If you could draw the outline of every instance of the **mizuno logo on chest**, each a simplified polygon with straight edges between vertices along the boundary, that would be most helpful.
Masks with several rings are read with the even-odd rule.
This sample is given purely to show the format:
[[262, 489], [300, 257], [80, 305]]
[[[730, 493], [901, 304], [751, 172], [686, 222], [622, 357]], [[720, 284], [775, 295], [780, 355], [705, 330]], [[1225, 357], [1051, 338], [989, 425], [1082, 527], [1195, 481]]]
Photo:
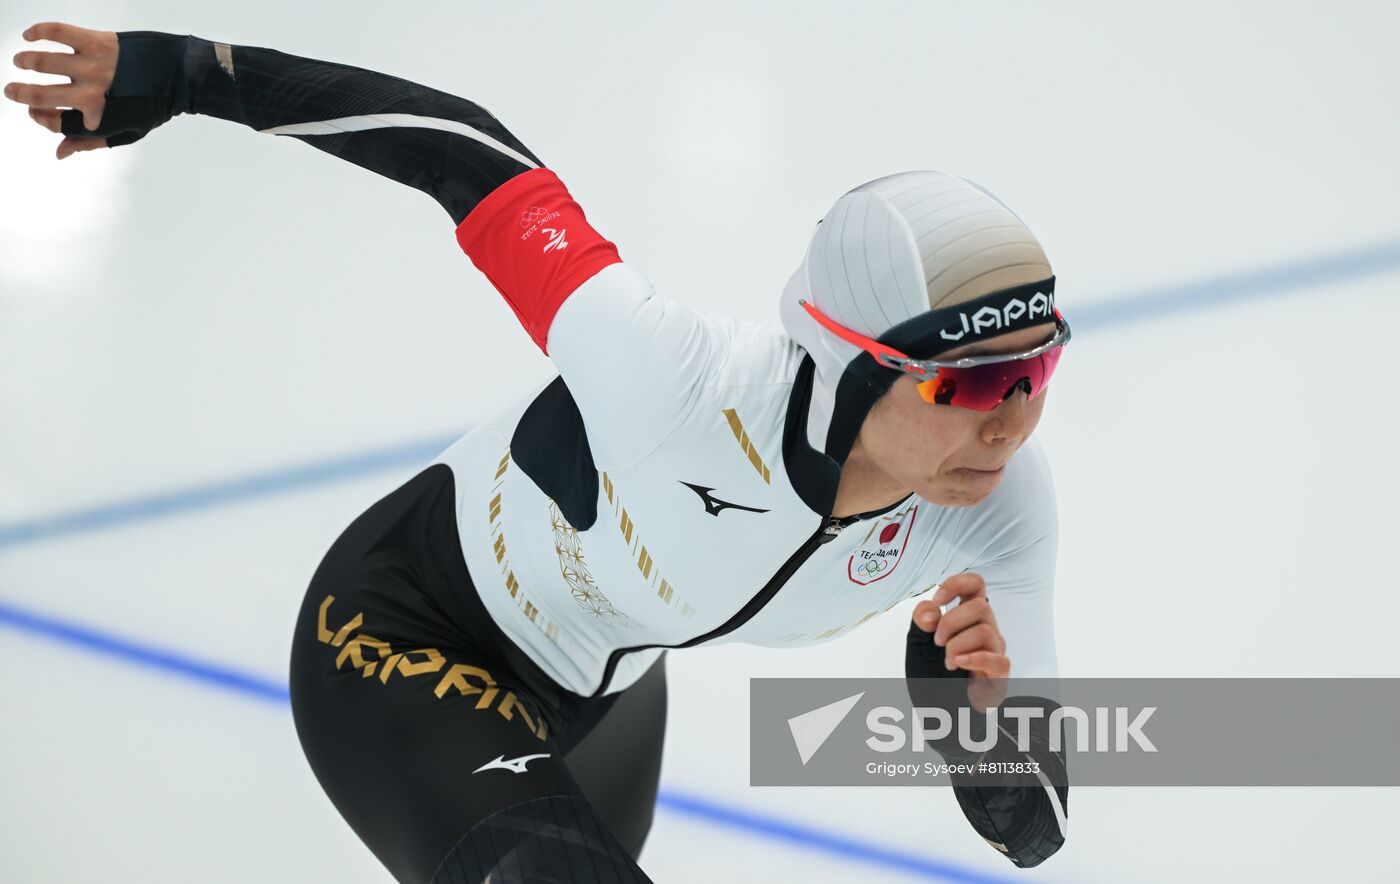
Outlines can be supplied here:
[[728, 509], [733, 509], [757, 513], [765, 513], [770, 510], [750, 507], [721, 500], [714, 497], [709, 493], [715, 489], [682, 481], [681, 483], [699, 495], [705, 505], [707, 514], [718, 517], [721, 510]]

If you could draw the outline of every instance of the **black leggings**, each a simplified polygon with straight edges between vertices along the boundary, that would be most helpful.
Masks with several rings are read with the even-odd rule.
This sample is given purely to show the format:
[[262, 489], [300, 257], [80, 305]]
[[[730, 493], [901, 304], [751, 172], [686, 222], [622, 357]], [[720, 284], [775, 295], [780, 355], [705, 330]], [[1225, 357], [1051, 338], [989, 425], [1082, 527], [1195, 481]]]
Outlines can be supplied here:
[[560, 688], [503, 634], [483, 607], [466, 569], [457, 530], [453, 476], [446, 465], [433, 465], [369, 508], [334, 543], [313, 577], [296, 626], [291, 655], [291, 703], [298, 735], [316, 777], [343, 817], [400, 882], [452, 884], [531, 882], [648, 882], [634, 862], [650, 829], [657, 790], [666, 710], [664, 657], [634, 685], [619, 693], [591, 700]]

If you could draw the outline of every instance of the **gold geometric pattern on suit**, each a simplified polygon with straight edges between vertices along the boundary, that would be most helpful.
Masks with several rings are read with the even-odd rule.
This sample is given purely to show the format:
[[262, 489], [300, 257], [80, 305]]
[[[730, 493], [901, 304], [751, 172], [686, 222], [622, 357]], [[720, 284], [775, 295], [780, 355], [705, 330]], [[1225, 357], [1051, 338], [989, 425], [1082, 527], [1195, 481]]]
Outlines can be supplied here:
[[585, 562], [578, 530], [569, 524], [553, 499], [549, 499], [548, 504], [551, 527], [554, 537], [554, 544], [562, 575], [575, 601], [585, 610], [599, 620], [621, 627], [635, 627], [641, 625], [614, 607], [606, 596], [597, 586]]

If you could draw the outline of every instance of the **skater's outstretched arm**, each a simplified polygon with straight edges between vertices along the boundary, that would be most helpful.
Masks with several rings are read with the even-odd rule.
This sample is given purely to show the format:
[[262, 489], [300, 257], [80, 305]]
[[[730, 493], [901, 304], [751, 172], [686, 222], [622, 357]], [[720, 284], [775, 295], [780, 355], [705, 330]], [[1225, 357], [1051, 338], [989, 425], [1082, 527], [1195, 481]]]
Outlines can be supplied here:
[[26, 104], [37, 123], [65, 135], [57, 150], [60, 159], [80, 151], [130, 144], [179, 113], [198, 113], [235, 121], [266, 133], [295, 137], [329, 153], [431, 194], [454, 219], [459, 245], [501, 293], [535, 343], [555, 361], [582, 416], [595, 466], [619, 470], [649, 453], [690, 415], [704, 385], [726, 358], [733, 324], [657, 295], [642, 274], [622, 262], [614, 245], [593, 229], [561, 181], [490, 113], [468, 100], [384, 74], [262, 49], [155, 32], [105, 32], [46, 22], [25, 30], [27, 40], [52, 40], [72, 46], [74, 53], [23, 51], [14, 60], [19, 68], [68, 76], [72, 83], [48, 86], [13, 82], [4, 88], [7, 98]]
[[74, 47], [74, 54], [26, 51], [15, 58], [17, 67], [72, 77], [72, 84], [54, 86], [14, 83], [6, 87], [6, 96], [31, 106], [31, 116], [51, 130], [67, 136], [58, 148], [59, 158], [94, 147], [128, 145], [179, 113], [201, 114], [237, 122], [266, 133], [293, 136], [331, 154], [431, 194], [459, 224], [486, 195], [515, 176], [543, 163], [493, 116], [474, 102], [398, 78], [346, 65], [304, 58], [268, 49], [218, 43], [196, 37], [150, 32], [100, 32], [59, 23], [44, 23], [26, 30], [25, 38], [54, 40]]

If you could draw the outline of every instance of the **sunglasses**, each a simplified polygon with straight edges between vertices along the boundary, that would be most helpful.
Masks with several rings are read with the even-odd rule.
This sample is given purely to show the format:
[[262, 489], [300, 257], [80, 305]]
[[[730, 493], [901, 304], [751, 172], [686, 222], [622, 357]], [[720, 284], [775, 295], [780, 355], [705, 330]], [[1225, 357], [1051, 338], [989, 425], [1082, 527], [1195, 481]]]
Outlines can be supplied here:
[[1070, 327], [1057, 308], [1054, 312], [1056, 330], [1051, 340], [1022, 353], [975, 356], [952, 360], [916, 359], [836, 323], [807, 301], [800, 301], [801, 306], [821, 325], [842, 339], [871, 354], [880, 365], [908, 373], [922, 379], [917, 388], [922, 399], [931, 404], [949, 405], [989, 412], [1021, 387], [1032, 401], [1043, 392], [1053, 373], [1065, 346], [1071, 338]]

